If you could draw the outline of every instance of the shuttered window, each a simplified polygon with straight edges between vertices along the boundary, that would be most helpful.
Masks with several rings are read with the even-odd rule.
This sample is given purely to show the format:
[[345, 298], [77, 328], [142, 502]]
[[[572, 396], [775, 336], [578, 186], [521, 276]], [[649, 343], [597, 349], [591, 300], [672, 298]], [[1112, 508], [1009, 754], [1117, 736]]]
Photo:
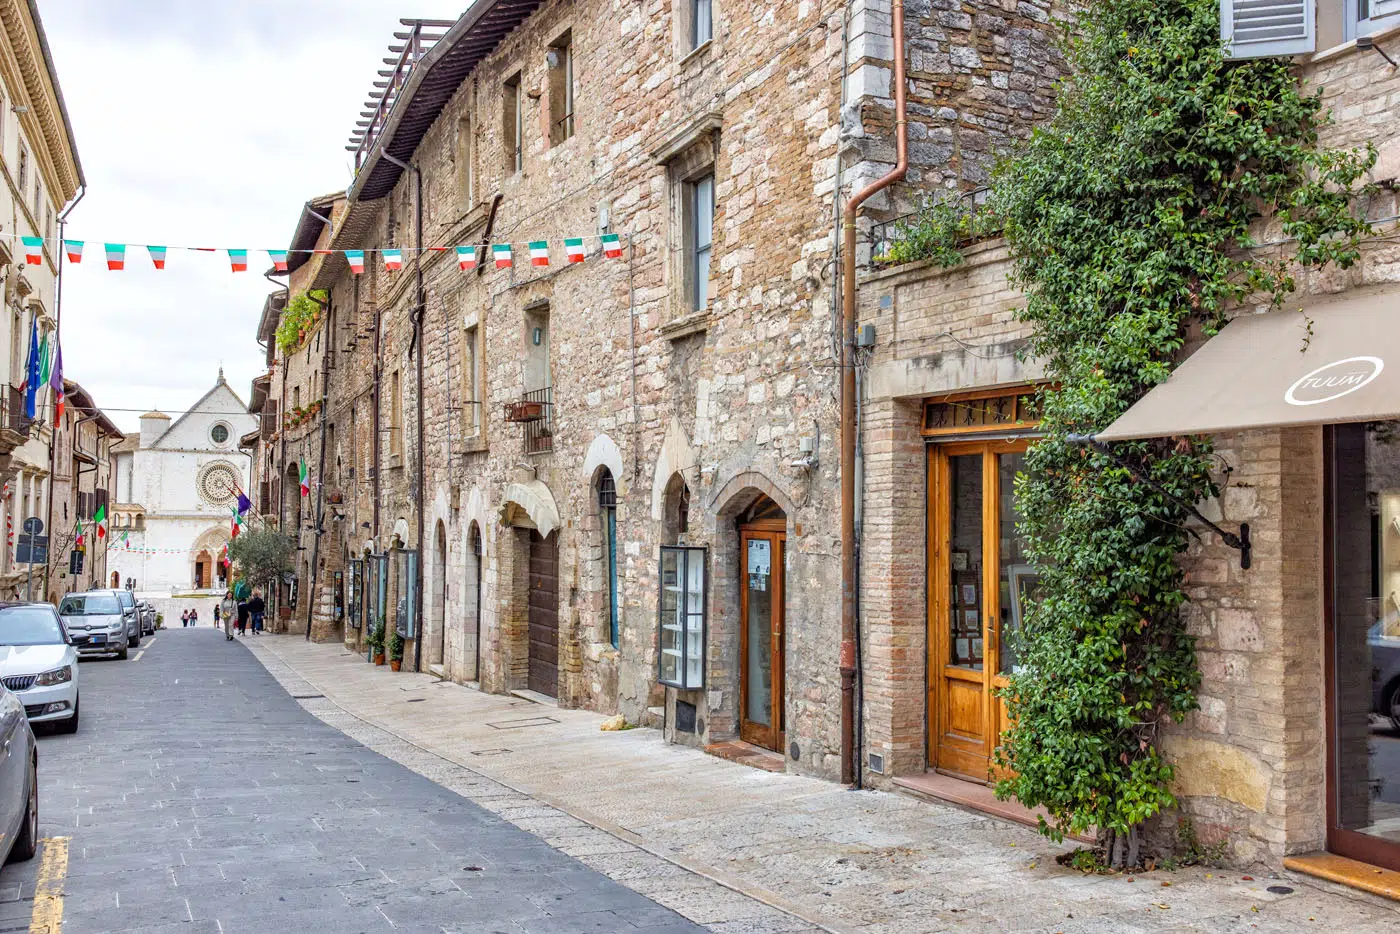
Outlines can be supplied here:
[[1226, 45], [1228, 58], [1240, 58], [1293, 55], [1313, 52], [1315, 47], [1315, 0], [1221, 0], [1222, 38]]
[[[1370, 0], [1364, 3], [1364, 18], [1375, 20], [1400, 14], [1400, 0]], [[1376, 26], [1386, 26], [1395, 25], [1395, 22], [1387, 22]]]

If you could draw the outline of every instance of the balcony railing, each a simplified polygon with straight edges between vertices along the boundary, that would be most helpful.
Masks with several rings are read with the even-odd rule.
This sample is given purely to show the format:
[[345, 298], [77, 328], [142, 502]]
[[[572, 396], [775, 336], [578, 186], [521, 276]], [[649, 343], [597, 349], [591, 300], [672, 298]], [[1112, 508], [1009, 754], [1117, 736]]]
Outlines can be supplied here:
[[519, 399], [505, 403], [505, 421], [524, 425], [524, 450], [526, 454], [540, 453], [552, 451], [553, 434], [552, 387], [545, 388], [524, 393]]
[[27, 439], [36, 420], [28, 417], [25, 411], [25, 395], [17, 387], [9, 386], [8, 391], [0, 400], [0, 428], [21, 435]]
[[381, 60], [390, 68], [378, 70], [379, 79], [373, 82], [374, 89], [370, 94], [346, 149], [355, 153], [355, 166], [358, 171], [387, 125], [388, 116], [417, 64], [456, 21], [450, 20], [431, 20], [401, 19], [399, 23], [409, 29], [393, 33], [396, 43], [388, 46], [392, 56]]

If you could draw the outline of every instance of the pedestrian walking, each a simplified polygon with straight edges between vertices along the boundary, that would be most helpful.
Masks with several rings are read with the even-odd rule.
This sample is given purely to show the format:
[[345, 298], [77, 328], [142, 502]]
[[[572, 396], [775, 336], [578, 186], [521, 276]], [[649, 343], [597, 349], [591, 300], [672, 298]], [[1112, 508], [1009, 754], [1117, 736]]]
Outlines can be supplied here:
[[214, 624], [217, 630], [219, 624], [221, 611], [220, 606], [216, 604], [213, 611], [214, 619]]
[[233, 641], [232, 628], [235, 615], [237, 611], [237, 604], [234, 599], [232, 591], [227, 591], [220, 605], [224, 633], [227, 641]]
[[258, 635], [262, 631], [265, 609], [265, 603], [258, 589], [254, 589], [252, 596], [247, 605], [254, 635]]
[[182, 612], [181, 618], [182, 622], [182, 627], [189, 627], [189, 612], [190, 611], [186, 610]]
[[240, 636], [246, 636], [249, 616], [249, 609], [247, 601], [239, 601], [236, 605], [238, 631]]
[[198, 616], [197, 609], [191, 609], [190, 614], [190, 624], [192, 627], [197, 626], [198, 620]]

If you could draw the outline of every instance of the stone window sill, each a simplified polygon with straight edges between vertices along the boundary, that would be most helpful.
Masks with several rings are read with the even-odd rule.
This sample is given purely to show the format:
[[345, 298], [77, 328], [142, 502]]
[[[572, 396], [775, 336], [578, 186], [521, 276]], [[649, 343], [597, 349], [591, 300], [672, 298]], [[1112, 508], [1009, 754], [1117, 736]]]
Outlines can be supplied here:
[[712, 316], [710, 310], [706, 308], [686, 315], [661, 326], [659, 330], [662, 337], [668, 340], [674, 341], [696, 333], [700, 333], [709, 329]]
[[464, 443], [463, 454], [468, 454], [482, 453], [487, 451], [489, 446], [485, 438], [479, 435], [467, 438]]
[[678, 61], [677, 65], [678, 69], [686, 69], [694, 63], [698, 62], [707, 57], [713, 46], [713, 39], [709, 39], [704, 42], [687, 53]]

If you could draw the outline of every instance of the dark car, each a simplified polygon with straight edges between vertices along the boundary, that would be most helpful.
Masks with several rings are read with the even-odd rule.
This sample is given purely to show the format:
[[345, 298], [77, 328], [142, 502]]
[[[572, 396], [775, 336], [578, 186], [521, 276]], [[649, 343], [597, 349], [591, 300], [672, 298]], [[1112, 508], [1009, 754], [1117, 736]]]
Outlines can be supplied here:
[[1368, 634], [1368, 644], [1371, 654], [1373, 690], [1372, 712], [1387, 718], [1395, 729], [1400, 730], [1400, 617], [1393, 616], [1372, 626]]
[[0, 685], [0, 863], [28, 860], [35, 855], [38, 837], [37, 745], [23, 705], [11, 691]]

